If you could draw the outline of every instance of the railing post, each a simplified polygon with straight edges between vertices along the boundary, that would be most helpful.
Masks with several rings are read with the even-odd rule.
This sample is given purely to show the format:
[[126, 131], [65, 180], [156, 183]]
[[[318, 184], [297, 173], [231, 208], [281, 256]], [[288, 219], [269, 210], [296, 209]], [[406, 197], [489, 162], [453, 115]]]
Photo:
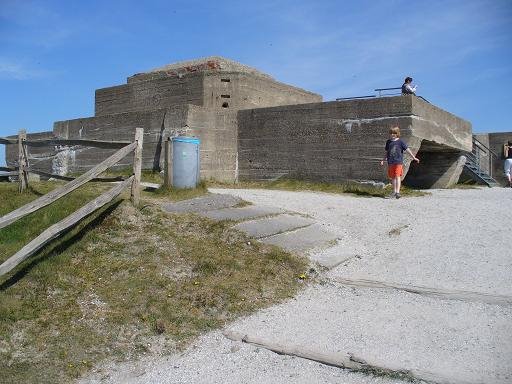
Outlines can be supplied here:
[[488, 152], [488, 163], [489, 175], [492, 179], [493, 177], [492, 175], [493, 171], [493, 157], [494, 155], [490, 152]]
[[164, 187], [169, 189], [172, 185], [172, 154], [171, 137], [168, 137], [166, 141], [165, 142], [165, 153], [164, 174]]
[[143, 128], [136, 128], [135, 139], [137, 145], [134, 151], [133, 170], [134, 176], [131, 189], [131, 200], [134, 206], [138, 207], [140, 200], [140, 186], [142, 163], [143, 134]]
[[28, 178], [26, 172], [26, 155], [25, 157], [26, 152], [24, 149], [24, 142], [26, 139], [26, 131], [23, 129], [18, 132], [18, 167], [19, 189], [20, 193], [24, 191], [28, 186]]

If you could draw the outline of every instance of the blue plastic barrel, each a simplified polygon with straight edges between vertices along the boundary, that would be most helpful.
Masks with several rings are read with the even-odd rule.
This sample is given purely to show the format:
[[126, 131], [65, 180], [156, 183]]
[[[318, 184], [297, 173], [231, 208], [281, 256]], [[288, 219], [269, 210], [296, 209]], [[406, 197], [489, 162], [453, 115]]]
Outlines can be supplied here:
[[172, 138], [172, 186], [179, 189], [190, 188], [196, 188], [200, 180], [200, 162], [199, 149], [200, 139], [193, 137], [187, 137], [180, 136]]

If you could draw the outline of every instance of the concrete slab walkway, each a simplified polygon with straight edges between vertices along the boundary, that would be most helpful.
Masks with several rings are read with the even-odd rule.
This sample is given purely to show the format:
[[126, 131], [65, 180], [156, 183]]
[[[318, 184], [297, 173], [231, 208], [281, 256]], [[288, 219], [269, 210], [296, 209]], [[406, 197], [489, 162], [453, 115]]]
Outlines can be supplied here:
[[[172, 213], [181, 213], [188, 212], [195, 213], [216, 221], [227, 220], [237, 222], [232, 226], [265, 243], [275, 245], [292, 252], [304, 253], [314, 248], [320, 249], [334, 244], [337, 238], [336, 234], [314, 220], [305, 216], [270, 205], [260, 205], [260, 204], [237, 207], [243, 200], [232, 195], [219, 193], [215, 193], [185, 201], [165, 204], [162, 208], [166, 211]], [[321, 265], [323, 261], [319, 259], [318, 261]]]

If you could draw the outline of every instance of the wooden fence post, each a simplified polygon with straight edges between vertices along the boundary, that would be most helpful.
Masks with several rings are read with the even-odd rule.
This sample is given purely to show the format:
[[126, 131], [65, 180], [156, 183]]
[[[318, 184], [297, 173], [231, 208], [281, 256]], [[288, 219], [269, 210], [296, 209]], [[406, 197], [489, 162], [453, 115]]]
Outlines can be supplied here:
[[169, 189], [172, 185], [172, 146], [171, 137], [168, 137], [166, 141], [165, 142], [165, 154], [164, 175], [164, 187]]
[[26, 131], [23, 129], [18, 132], [18, 167], [19, 189], [20, 193], [24, 191], [28, 186], [28, 179], [26, 171], [26, 155], [25, 157], [26, 152], [24, 149], [24, 142], [26, 139]]
[[134, 150], [133, 169], [134, 176], [131, 189], [131, 200], [134, 206], [138, 207], [140, 199], [140, 185], [141, 177], [142, 159], [143, 137], [144, 128], [136, 128], [135, 139], [137, 145]]

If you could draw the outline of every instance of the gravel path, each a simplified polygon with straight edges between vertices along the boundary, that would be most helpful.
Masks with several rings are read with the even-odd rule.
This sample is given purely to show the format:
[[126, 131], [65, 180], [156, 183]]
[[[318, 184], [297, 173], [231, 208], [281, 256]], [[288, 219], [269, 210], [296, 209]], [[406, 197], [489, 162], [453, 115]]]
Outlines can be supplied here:
[[[427, 197], [390, 200], [321, 193], [260, 190], [213, 190], [213, 192], [231, 194], [258, 205], [272, 206], [306, 215], [338, 235], [338, 244], [310, 253], [313, 261], [343, 254], [345, 261], [323, 274], [323, 283], [308, 288], [292, 300], [231, 324], [225, 331], [238, 333], [267, 346], [280, 345], [290, 350], [335, 356], [352, 355], [376, 367], [408, 371], [412, 377], [443, 383], [512, 383], [512, 306], [507, 298], [512, 298], [512, 255], [508, 251], [511, 231], [500, 223], [504, 208], [512, 201], [511, 189], [494, 188], [469, 190], [435, 190]], [[267, 349], [227, 339], [218, 331], [203, 337], [184, 354], [141, 361], [134, 364], [109, 364], [81, 382], [90, 383], [401, 383], [399, 378], [351, 372], [301, 358], [275, 354]], [[449, 293], [443, 297], [433, 297], [406, 292], [400, 289], [356, 287], [339, 281], [363, 279], [403, 286], [418, 286]], [[471, 292], [474, 300], [456, 299], [448, 294], [454, 290]], [[485, 298], [494, 296], [504, 299], [498, 305]]]

